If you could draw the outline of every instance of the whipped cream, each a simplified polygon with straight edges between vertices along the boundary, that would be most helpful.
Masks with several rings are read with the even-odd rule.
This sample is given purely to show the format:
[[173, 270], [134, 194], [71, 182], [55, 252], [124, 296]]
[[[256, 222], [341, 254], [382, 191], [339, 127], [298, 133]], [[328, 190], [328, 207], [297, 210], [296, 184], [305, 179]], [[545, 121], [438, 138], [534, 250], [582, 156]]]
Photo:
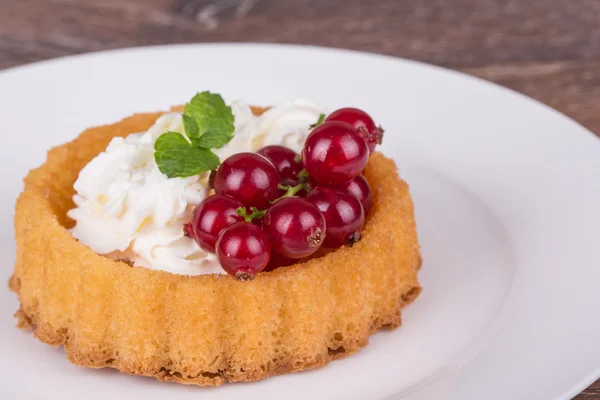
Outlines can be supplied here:
[[[203, 251], [194, 240], [184, 235], [183, 224], [190, 221], [194, 207], [209, 195], [207, 173], [185, 178], [168, 178], [159, 171], [154, 159], [154, 142], [162, 134], [168, 131], [184, 133], [182, 113], [168, 113], [159, 118], [148, 131], [129, 135], [125, 138], [115, 137], [104, 151], [89, 162], [81, 171], [74, 185], [76, 193], [73, 198], [76, 207], [68, 212], [68, 216], [77, 222], [71, 231], [74, 237], [97, 253], [117, 259], [131, 261], [134, 265], [181, 274], [195, 275], [213, 273], [224, 273], [214, 254]], [[223, 160], [231, 155], [241, 152], [253, 152], [266, 145], [282, 145], [300, 152], [312, 124], [316, 122], [323, 110], [311, 102], [304, 100], [294, 100], [272, 107], [260, 116], [255, 116], [249, 105], [241, 101], [230, 102], [234, 117], [234, 137], [228, 144], [214, 151]]]

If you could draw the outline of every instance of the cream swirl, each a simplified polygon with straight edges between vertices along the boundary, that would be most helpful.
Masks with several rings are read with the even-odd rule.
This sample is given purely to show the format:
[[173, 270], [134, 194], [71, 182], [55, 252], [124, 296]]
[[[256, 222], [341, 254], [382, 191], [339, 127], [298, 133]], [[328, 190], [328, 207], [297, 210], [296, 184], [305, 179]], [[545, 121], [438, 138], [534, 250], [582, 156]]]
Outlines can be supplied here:
[[[190, 220], [193, 210], [208, 194], [206, 173], [186, 178], [168, 178], [159, 171], [154, 159], [154, 141], [165, 131], [184, 132], [181, 113], [168, 113], [159, 118], [148, 131], [129, 135], [125, 138], [115, 137], [104, 151], [94, 158], [82, 169], [74, 186], [76, 193], [73, 198], [76, 207], [68, 212], [68, 216], [77, 222], [71, 231], [74, 237], [98, 253], [112, 257], [132, 261], [134, 265], [176, 273], [193, 275], [223, 272], [214, 255], [203, 251], [194, 241], [183, 234], [183, 224]], [[323, 110], [312, 103], [304, 100], [293, 100], [273, 107], [256, 117], [249, 106], [240, 100], [230, 103], [234, 116], [234, 137], [227, 145], [215, 151], [222, 160], [235, 153], [257, 150], [266, 145], [278, 144], [300, 151], [312, 124], [316, 121]]]

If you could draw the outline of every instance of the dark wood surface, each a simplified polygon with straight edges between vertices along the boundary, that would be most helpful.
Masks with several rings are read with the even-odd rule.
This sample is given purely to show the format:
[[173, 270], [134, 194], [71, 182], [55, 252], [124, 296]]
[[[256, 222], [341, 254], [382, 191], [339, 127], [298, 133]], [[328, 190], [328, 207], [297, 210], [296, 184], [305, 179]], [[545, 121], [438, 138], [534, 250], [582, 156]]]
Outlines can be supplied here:
[[[0, 69], [60, 56], [108, 49], [155, 44], [236, 41], [295, 43], [347, 48], [410, 58], [456, 69], [491, 80], [531, 96], [572, 117], [594, 132], [600, 135], [600, 0], [294, 0], [0, 0]], [[600, 400], [600, 380], [576, 398]]]

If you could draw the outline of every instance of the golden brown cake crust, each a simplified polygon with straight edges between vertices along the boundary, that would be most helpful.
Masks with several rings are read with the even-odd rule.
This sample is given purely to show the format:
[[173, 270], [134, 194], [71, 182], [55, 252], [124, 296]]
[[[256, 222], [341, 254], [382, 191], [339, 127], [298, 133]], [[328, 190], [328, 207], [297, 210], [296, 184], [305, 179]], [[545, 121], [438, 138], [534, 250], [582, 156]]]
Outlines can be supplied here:
[[314, 368], [351, 353], [366, 345], [370, 334], [382, 328], [395, 328], [401, 324], [401, 309], [417, 297], [421, 289], [416, 276], [421, 262], [411, 199], [406, 184], [399, 178], [393, 161], [376, 152], [364, 172], [373, 190], [374, 202], [360, 242], [351, 248], [342, 248], [316, 259], [259, 275], [253, 282], [239, 282], [228, 275], [187, 276], [130, 266], [99, 255], [73, 238], [67, 229], [74, 224], [65, 215], [72, 206], [73, 184], [83, 166], [106, 147], [111, 138], [147, 130], [161, 113], [135, 115], [115, 124], [88, 129], [73, 141], [51, 150], [45, 163], [25, 177], [25, 189], [17, 201], [15, 221], [17, 256], [15, 270], [8, 286], [19, 296], [20, 308], [15, 315], [20, 328], [31, 329], [40, 341], [56, 346], [63, 345], [68, 359], [78, 365], [96, 368], [111, 367], [126, 373], [156, 377], [161, 380], [200, 385], [219, 385], [225, 382], [258, 380], [276, 374]]

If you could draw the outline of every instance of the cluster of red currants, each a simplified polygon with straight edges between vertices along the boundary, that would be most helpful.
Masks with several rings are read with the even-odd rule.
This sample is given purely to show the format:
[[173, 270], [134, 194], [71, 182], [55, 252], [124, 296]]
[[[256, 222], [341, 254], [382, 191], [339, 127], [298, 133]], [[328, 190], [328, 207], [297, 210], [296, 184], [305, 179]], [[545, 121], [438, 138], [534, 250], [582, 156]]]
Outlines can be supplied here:
[[194, 210], [192, 221], [185, 225], [186, 234], [195, 239], [202, 249], [216, 254], [223, 269], [240, 280], [251, 280], [258, 272], [290, 264], [297, 260], [314, 254], [320, 247], [335, 248], [353, 244], [360, 239], [360, 233], [372, 200], [369, 184], [362, 174], [370, 155], [381, 140], [383, 132], [364, 111], [352, 108], [343, 108], [331, 114], [308, 135], [301, 156], [288, 148], [280, 146], [267, 146], [254, 153], [239, 153], [228, 158], [210, 175], [209, 184], [217, 193], [203, 200]]

